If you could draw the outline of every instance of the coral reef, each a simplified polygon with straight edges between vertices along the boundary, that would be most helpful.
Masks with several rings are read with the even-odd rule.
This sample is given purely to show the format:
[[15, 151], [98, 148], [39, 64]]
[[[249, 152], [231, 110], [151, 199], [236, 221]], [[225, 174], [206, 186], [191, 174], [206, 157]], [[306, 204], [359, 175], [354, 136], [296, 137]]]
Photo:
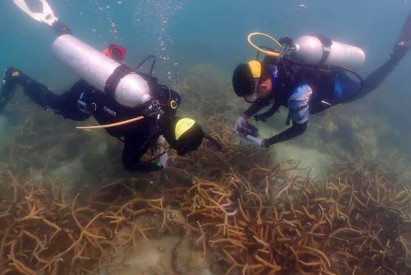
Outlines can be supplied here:
[[51, 179], [47, 180], [36, 181], [34, 176], [28, 179], [22, 179], [5, 167], [2, 167], [0, 181], [0, 274], [69, 274], [92, 273], [104, 265], [108, 264], [114, 252], [124, 246], [131, 245], [135, 246], [137, 237], [146, 238], [151, 231], [158, 231], [165, 224], [159, 222], [156, 217], [143, 223], [135, 220], [139, 217], [151, 213], [163, 213], [162, 198], [156, 199], [145, 199], [133, 193], [110, 189], [110, 192], [104, 188], [86, 195], [77, 194], [70, 202], [64, 197], [61, 191], [62, 184]]
[[[187, 167], [202, 167], [198, 170], [190, 168], [191, 175], [196, 175], [191, 186], [177, 185], [163, 194], [176, 193], [165, 200], [181, 210], [186, 219], [186, 230], [197, 233], [195, 241], [201, 248], [204, 254], [211, 253], [218, 262], [222, 263], [227, 273], [262, 274], [350, 274], [357, 272], [367, 274], [386, 274], [408, 274], [411, 270], [405, 263], [409, 258], [407, 246], [401, 233], [411, 222], [409, 215], [409, 200], [411, 195], [406, 187], [397, 185], [396, 176], [379, 163], [359, 157], [338, 162], [327, 180], [315, 182], [308, 177], [295, 176], [295, 171], [299, 169], [297, 161], [290, 161], [271, 165], [264, 160], [264, 154], [253, 152], [246, 148], [225, 142], [225, 152], [211, 154], [209, 148], [201, 148], [197, 153], [193, 164], [187, 160]], [[222, 141], [228, 140], [231, 133], [223, 131]], [[176, 183], [175, 178], [169, 178], [168, 186]], [[220, 174], [215, 171], [216, 163], [218, 163]]]
[[[189, 72], [178, 87], [183, 95], [182, 113], [194, 115], [209, 133], [225, 146], [220, 152], [208, 140], [195, 152], [183, 157], [170, 153], [169, 168], [160, 173], [143, 175], [123, 173], [119, 160], [121, 148], [117, 142], [98, 133], [74, 132], [74, 122], [57, 123], [61, 118], [38, 111], [37, 107], [25, 107], [20, 110], [26, 117], [15, 130], [13, 138], [4, 150], [0, 172], [0, 274], [68, 274], [95, 273], [99, 270], [119, 272], [121, 266], [139, 262], [124, 256], [130, 250], [148, 254], [139, 260], [153, 263], [149, 269], [137, 271], [155, 274], [184, 273], [209, 274], [207, 267], [216, 274], [409, 274], [411, 270], [409, 266], [408, 241], [411, 222], [409, 208], [410, 194], [405, 181], [400, 180], [398, 171], [375, 157], [369, 158], [364, 155], [364, 150], [350, 150], [351, 154], [331, 155], [334, 163], [324, 178], [314, 180], [310, 171], [302, 168], [298, 160], [275, 161], [270, 150], [253, 148], [240, 143], [232, 132], [232, 122], [239, 112], [238, 101], [233, 99], [227, 83], [218, 73], [200, 66]], [[73, 163], [72, 169], [83, 168], [76, 182], [63, 185], [64, 181], [53, 178], [49, 174], [60, 175]], [[331, 120], [328, 128], [330, 137], [339, 131], [342, 124]], [[154, 248], [141, 241], [157, 237]], [[359, 142], [353, 139], [351, 148], [361, 148]], [[169, 246], [161, 245], [161, 238], [173, 244]], [[160, 258], [170, 263], [160, 264]]]
[[[231, 124], [229, 116], [210, 115], [206, 124], [212, 126], [214, 137], [225, 145], [223, 153], [217, 152], [208, 144], [187, 158], [172, 157], [172, 167], [178, 168], [167, 173], [165, 185], [174, 187], [163, 194], [176, 194], [166, 199], [171, 205], [181, 210], [186, 219], [186, 230], [197, 233], [195, 240], [205, 255], [209, 252], [224, 266], [227, 273], [265, 274], [352, 274], [361, 273], [387, 274], [408, 274], [411, 270], [405, 263], [410, 259], [403, 229], [409, 227], [409, 190], [400, 184], [396, 173], [378, 160], [365, 158], [366, 149], [352, 150], [358, 154], [340, 156], [332, 155], [335, 164], [325, 179], [315, 182], [309, 176], [303, 177], [297, 175], [299, 168], [298, 161], [273, 162], [265, 151], [239, 145], [231, 131]], [[361, 141], [353, 141], [356, 147], [363, 148]], [[193, 179], [183, 181], [184, 177]], [[200, 99], [206, 97], [199, 94]]]

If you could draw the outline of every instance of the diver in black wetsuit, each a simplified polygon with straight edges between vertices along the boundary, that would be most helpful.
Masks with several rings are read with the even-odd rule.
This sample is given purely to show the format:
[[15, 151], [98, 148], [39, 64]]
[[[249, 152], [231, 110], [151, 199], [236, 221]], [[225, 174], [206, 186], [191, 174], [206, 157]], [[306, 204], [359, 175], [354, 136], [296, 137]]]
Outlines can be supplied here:
[[[142, 74], [139, 74], [148, 82], [153, 100], [138, 108], [130, 108], [119, 104], [112, 97], [98, 90], [82, 79], [74, 84], [70, 90], [60, 95], [55, 94], [45, 86], [32, 79], [19, 70], [9, 67], [5, 72], [2, 89], [0, 95], [0, 111], [4, 108], [14, 91], [16, 85], [22, 86], [25, 93], [36, 103], [45, 109], [50, 109], [67, 119], [82, 121], [92, 116], [101, 124], [105, 125], [122, 121], [144, 115], [144, 119], [132, 123], [105, 129], [109, 134], [124, 141], [123, 158], [123, 164], [126, 169], [137, 171], [156, 171], [165, 168], [167, 159], [167, 151], [158, 152], [158, 157], [150, 161], [140, 161], [141, 156], [148, 150], [156, 146], [157, 141], [161, 141], [163, 136], [168, 142], [171, 148], [175, 149], [180, 156], [199, 147], [205, 135], [201, 127], [193, 120], [189, 118], [181, 118], [174, 116], [181, 101], [179, 94], [166, 86], [158, 84], [156, 78]], [[112, 44], [104, 51], [105, 55], [121, 63], [123, 62], [125, 51], [122, 47]], [[215, 141], [206, 135], [213, 143]]]
[[[326, 68], [299, 64], [285, 58], [274, 59], [267, 56], [262, 63], [254, 59], [246, 64], [240, 64], [235, 68], [232, 79], [233, 88], [236, 94], [252, 104], [237, 120], [234, 126], [234, 130], [241, 138], [254, 145], [265, 147], [269, 147], [277, 143], [289, 140], [305, 132], [310, 114], [315, 114], [337, 104], [349, 102], [361, 98], [378, 87], [394, 69], [411, 47], [411, 12], [403, 27], [400, 38], [396, 44], [388, 61], [374, 71], [361, 83], [353, 80], [342, 70], [335, 67]], [[287, 125], [292, 121], [292, 126], [275, 136], [265, 139], [258, 137], [258, 129], [247, 122], [253, 115], [256, 121], [267, 121], [281, 106], [285, 106], [289, 110]], [[284, 46], [292, 41], [288, 37], [279, 41]], [[261, 109], [272, 104], [269, 110], [261, 114], [257, 114]]]

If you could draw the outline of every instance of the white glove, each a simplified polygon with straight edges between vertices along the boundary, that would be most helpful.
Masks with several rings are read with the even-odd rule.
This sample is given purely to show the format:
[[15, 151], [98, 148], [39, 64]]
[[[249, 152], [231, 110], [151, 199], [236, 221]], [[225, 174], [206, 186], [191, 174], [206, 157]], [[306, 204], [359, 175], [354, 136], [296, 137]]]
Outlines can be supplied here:
[[165, 153], [161, 155], [158, 159], [158, 161], [163, 167], [163, 169], [167, 168], [168, 156], [168, 152], [165, 152]]
[[250, 135], [247, 135], [242, 138], [245, 142], [246, 142], [250, 144], [255, 146], [262, 147], [263, 139], [262, 139], [258, 137], [254, 137]]
[[234, 129], [233, 129], [236, 134], [243, 134], [246, 129], [247, 131], [248, 127], [248, 123], [244, 116], [239, 116], [234, 125]]
[[166, 140], [163, 135], [160, 135], [157, 140], [156, 143], [156, 148], [160, 147], [161, 148], [165, 148], [166, 146]]
[[[161, 135], [157, 140], [153, 154], [155, 156], [159, 155], [165, 151], [166, 149], [166, 141], [164, 137], [164, 136]], [[168, 153], [166, 152], [160, 156], [156, 161], [160, 163], [165, 169], [167, 166], [168, 157]]]

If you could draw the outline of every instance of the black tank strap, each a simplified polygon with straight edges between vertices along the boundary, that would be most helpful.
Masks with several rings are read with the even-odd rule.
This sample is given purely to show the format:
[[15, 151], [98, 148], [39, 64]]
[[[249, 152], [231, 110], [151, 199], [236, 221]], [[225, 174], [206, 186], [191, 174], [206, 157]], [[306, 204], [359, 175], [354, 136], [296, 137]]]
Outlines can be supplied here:
[[119, 66], [118, 66], [108, 78], [105, 83], [104, 92], [108, 95], [114, 97], [114, 94], [119, 83], [121, 79], [132, 72], [132, 70], [127, 66], [123, 64]]
[[159, 97], [158, 96], [158, 92], [159, 86], [157, 78], [154, 77], [147, 74], [146, 74], [139, 72], [135, 72], [144, 79], [148, 83], [150, 90], [151, 95], [155, 98]]
[[318, 65], [323, 65], [327, 59], [330, 53], [332, 42], [330, 39], [323, 36], [319, 34], [312, 35], [316, 37], [321, 41], [322, 45], [323, 54], [319, 62], [318, 61]]

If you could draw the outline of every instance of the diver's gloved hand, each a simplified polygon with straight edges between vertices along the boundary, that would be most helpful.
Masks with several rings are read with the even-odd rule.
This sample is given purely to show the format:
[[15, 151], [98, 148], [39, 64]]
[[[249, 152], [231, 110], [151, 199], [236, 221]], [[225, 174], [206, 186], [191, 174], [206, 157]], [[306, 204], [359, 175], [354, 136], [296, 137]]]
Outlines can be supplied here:
[[239, 116], [234, 126], [234, 133], [238, 134], [239, 135], [250, 135], [256, 137], [258, 136], [258, 129], [250, 124], [248, 122], [245, 116]]
[[163, 169], [167, 168], [168, 156], [168, 152], [166, 152], [160, 156], [158, 160], [158, 162], [162, 165]]
[[245, 129], [247, 129], [249, 124], [248, 125], [247, 119], [243, 116], [239, 116], [241, 117], [238, 117], [234, 125], [234, 129], [233, 129], [236, 134], [240, 134], [244, 132]]
[[[254, 126], [248, 123], [248, 122], [244, 116], [240, 116], [237, 120], [234, 126], [234, 133], [235, 133], [240, 136], [243, 140], [248, 136], [254, 137], [258, 137], [258, 129]], [[248, 142], [247, 140], [244, 141]]]
[[272, 145], [268, 142], [268, 139], [264, 139], [263, 141], [262, 139], [261, 147], [268, 148]]
[[258, 137], [254, 137], [250, 135], [246, 135], [245, 138], [246, 138], [248, 143], [250, 143], [250, 144], [255, 146], [262, 147], [263, 141], [264, 140]]
[[161, 135], [157, 140], [157, 141], [153, 154], [155, 156], [159, 156], [157, 160], [156, 159], [157, 164], [161, 165], [163, 168], [164, 170], [167, 166], [168, 158], [168, 154], [166, 151], [166, 141], [164, 137], [164, 136]]

